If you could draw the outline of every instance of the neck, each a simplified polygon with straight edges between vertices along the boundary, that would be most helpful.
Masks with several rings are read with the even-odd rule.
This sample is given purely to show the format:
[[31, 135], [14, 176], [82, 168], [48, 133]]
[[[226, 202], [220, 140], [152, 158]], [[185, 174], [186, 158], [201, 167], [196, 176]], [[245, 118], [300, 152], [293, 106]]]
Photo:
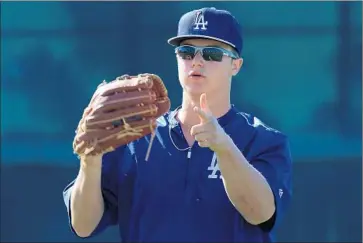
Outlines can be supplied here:
[[[194, 106], [200, 107], [200, 96], [193, 96], [189, 94], [184, 91], [183, 96], [182, 107], [178, 112], [177, 117], [180, 123], [185, 126], [190, 127], [200, 123], [200, 118], [193, 110]], [[218, 118], [224, 115], [228, 112], [231, 107], [230, 100], [230, 95], [224, 95], [220, 94], [220, 95], [213, 96], [212, 95], [213, 99], [208, 99], [208, 93], [207, 98], [209, 107], [214, 117]]]

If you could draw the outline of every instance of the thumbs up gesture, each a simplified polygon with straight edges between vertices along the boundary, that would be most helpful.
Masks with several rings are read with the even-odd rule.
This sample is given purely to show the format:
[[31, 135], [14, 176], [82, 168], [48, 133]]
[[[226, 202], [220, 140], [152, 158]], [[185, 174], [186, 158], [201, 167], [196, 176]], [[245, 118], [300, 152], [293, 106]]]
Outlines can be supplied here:
[[191, 134], [195, 139], [200, 147], [207, 147], [215, 152], [222, 151], [226, 145], [227, 138], [228, 136], [223, 129], [219, 124], [217, 120], [213, 115], [208, 105], [206, 94], [202, 94], [200, 97], [200, 107], [194, 107], [194, 111], [197, 113], [200, 118], [200, 124], [194, 125], [191, 129]]

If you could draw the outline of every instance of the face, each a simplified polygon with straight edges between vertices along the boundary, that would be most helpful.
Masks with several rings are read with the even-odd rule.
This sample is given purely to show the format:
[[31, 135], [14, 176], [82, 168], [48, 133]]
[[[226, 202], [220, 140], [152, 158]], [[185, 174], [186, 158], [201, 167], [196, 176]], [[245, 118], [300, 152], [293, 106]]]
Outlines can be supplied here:
[[[183, 90], [191, 94], [198, 96], [203, 93], [218, 93], [220, 94], [229, 92], [230, 86], [231, 78], [238, 73], [242, 65], [242, 58], [234, 59], [224, 54], [220, 61], [210, 60], [209, 61], [205, 60], [200, 51], [192, 58], [188, 55], [183, 58], [177, 54], [178, 72], [180, 82]], [[209, 46], [222, 48], [228, 51], [233, 51], [233, 48], [223, 43], [217, 41], [204, 39], [190, 39], [182, 42], [179, 46], [187, 45], [197, 47], [205, 47]]]

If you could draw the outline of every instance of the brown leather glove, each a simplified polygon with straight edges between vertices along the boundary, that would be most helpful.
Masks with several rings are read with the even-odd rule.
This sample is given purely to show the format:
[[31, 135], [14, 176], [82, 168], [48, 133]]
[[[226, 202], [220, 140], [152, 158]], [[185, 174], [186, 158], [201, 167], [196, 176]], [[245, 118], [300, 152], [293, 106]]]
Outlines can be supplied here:
[[98, 86], [78, 125], [73, 143], [73, 147], [74, 153], [81, 157], [87, 155], [98, 155], [112, 151], [118, 147], [152, 133], [156, 127], [156, 119], [166, 113], [170, 108], [170, 101], [166, 87], [160, 77], [154, 74], [145, 73], [134, 76], [124, 75], [108, 83], [105, 81]]

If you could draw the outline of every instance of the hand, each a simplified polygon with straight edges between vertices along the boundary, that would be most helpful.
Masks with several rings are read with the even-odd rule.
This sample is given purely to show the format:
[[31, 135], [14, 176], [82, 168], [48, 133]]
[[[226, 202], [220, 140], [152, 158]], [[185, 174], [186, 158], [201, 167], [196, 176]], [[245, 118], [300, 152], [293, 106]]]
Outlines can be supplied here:
[[217, 120], [213, 115], [208, 105], [206, 94], [205, 93], [200, 96], [200, 107], [194, 107], [194, 111], [199, 115], [201, 123], [197, 125], [194, 125], [191, 129], [191, 134], [195, 139], [200, 147], [206, 147], [210, 148], [214, 152], [222, 151], [226, 148], [228, 139], [229, 138], [222, 127], [219, 124]]

